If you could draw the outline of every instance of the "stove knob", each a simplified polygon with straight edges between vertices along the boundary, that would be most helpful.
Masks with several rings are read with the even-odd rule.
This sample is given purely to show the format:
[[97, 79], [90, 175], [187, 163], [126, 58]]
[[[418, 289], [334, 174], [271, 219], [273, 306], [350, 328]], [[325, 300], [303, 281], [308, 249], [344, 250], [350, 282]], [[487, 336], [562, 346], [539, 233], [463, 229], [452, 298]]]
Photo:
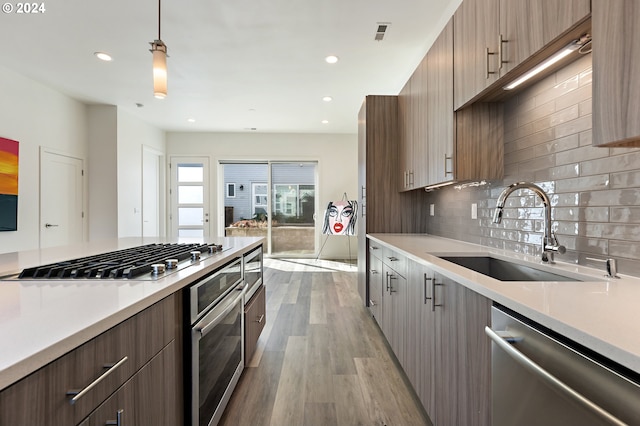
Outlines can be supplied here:
[[212, 254], [217, 252], [217, 248], [215, 244], [214, 245], [210, 245], [209, 248], [209, 253]]
[[178, 259], [166, 259], [165, 262], [166, 268], [169, 269], [174, 269], [177, 267], [178, 263]]
[[190, 252], [191, 256], [191, 260], [193, 261], [196, 261], [200, 260], [201, 252], [199, 251], [192, 251]]
[[157, 275], [161, 274], [165, 272], [165, 265], [163, 264], [152, 264], [151, 266], [153, 275]]
[[217, 246], [216, 244], [217, 251], [221, 252], [223, 248], [224, 247], [220, 244], [218, 244]]

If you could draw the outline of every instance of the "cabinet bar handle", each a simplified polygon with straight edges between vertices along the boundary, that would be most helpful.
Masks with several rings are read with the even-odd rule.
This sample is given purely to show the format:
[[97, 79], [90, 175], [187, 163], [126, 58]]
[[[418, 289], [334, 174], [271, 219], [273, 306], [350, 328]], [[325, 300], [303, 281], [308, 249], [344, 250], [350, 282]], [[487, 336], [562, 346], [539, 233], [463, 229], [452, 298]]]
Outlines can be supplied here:
[[386, 272], [386, 291], [389, 291], [390, 289], [390, 278], [389, 278], [391, 274], [388, 272]]
[[453, 170], [449, 171], [447, 169], [447, 160], [452, 160], [452, 164], [453, 162], [453, 155], [451, 156], [447, 156], [446, 152], [444, 155], [444, 172], [445, 176], [449, 174], [453, 174]]
[[259, 319], [255, 321], [258, 323], [262, 323], [263, 319], [264, 321], [265, 315], [263, 314], [258, 318]]
[[394, 257], [395, 256], [391, 256], [387, 258], [390, 260], [388, 261], [395, 262], [393, 261], [398, 261], [398, 258]]
[[67, 391], [67, 396], [74, 396], [70, 400], [70, 404], [73, 405], [81, 398], [85, 395], [107, 377], [127, 361], [129, 357], [125, 356], [115, 364], [104, 366], [109, 369], [87, 386], [83, 389], [79, 391], [73, 390]]
[[553, 388], [568, 396], [602, 418], [616, 425], [624, 425], [626, 424], [593, 402], [588, 399], [560, 380], [524, 354], [512, 346], [495, 331], [486, 325], [485, 332], [498, 347], [504, 351], [519, 364], [524, 368], [537, 376]]
[[436, 304], [436, 298], [435, 288], [436, 286], [440, 286], [444, 285], [440, 283], [436, 283], [435, 276], [434, 279], [431, 280], [432, 286], [432, 295], [431, 299], [432, 303], [432, 311], [436, 311], [435, 310], [436, 307], [440, 307], [442, 306], [441, 302], [440, 304]]
[[414, 173], [413, 171], [409, 171], [409, 186], [413, 186], [414, 184]]
[[121, 409], [117, 411], [116, 415], [116, 420], [110, 420], [105, 423], [105, 426], [121, 426], [122, 424], [122, 416], [124, 409]]
[[489, 57], [496, 54], [495, 52], [490, 52], [488, 46], [486, 49], [486, 79], [490, 79], [489, 78], [491, 74], [496, 74], [496, 71], [490, 71], [489, 64]]
[[396, 292], [396, 290], [394, 290], [392, 285], [391, 284], [391, 280], [395, 280], [398, 278], [395, 275], [391, 274], [389, 274], [389, 284], [388, 289], [390, 294], [391, 293]]
[[376, 270], [372, 270], [374, 269], [370, 270], [371, 274], [373, 275], [378, 274], [378, 271]]
[[424, 272], [424, 302], [425, 306], [427, 304], [427, 300], [431, 300], [433, 298], [427, 296], [427, 281], [433, 281], [433, 278], [428, 277], [426, 272], [425, 274]]
[[375, 302], [374, 301], [370, 299], [369, 301], [369, 305], [372, 307], [377, 306]]
[[499, 35], [498, 52], [498, 68], [500, 71], [503, 67], [503, 64], [505, 64], [509, 61], [504, 61], [503, 58], [503, 44], [508, 42], [508, 40], [504, 40], [502, 34]]

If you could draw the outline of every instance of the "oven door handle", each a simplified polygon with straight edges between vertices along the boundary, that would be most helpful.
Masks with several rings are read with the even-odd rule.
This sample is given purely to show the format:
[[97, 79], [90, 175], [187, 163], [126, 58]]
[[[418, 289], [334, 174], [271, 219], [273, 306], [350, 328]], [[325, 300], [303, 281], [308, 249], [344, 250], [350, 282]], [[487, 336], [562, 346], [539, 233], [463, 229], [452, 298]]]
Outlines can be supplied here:
[[244, 283], [240, 283], [234, 290], [242, 291], [241, 293], [235, 297], [233, 301], [226, 306], [223, 311], [210, 321], [207, 321], [205, 326], [200, 325], [206, 320], [204, 320], [194, 326], [194, 331], [199, 333], [202, 338], [225, 317], [230, 313], [241, 300], [245, 294]]
[[[602, 418], [616, 425], [625, 426], [625, 423], [566, 384], [546, 370], [541, 366], [521, 352], [513, 347], [509, 342], [515, 340], [506, 336], [506, 332], [495, 331], [486, 325], [485, 332], [498, 347], [503, 350], [520, 365], [527, 370], [537, 376], [549, 385], [577, 402]], [[505, 334], [505, 338], [501, 336], [500, 333]]]

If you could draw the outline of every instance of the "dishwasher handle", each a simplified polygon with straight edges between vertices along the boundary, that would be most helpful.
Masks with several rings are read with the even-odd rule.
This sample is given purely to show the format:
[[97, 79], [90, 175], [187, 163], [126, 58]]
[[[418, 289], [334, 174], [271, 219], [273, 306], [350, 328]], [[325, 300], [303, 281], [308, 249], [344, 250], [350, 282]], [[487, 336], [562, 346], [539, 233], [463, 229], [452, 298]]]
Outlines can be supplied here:
[[551, 386], [570, 397], [599, 416], [615, 425], [624, 426], [628, 425], [572, 388], [550, 373], [538, 364], [516, 349], [504, 338], [488, 326], [485, 326], [485, 332], [497, 346], [503, 350], [520, 365], [530, 372], [534, 374]]

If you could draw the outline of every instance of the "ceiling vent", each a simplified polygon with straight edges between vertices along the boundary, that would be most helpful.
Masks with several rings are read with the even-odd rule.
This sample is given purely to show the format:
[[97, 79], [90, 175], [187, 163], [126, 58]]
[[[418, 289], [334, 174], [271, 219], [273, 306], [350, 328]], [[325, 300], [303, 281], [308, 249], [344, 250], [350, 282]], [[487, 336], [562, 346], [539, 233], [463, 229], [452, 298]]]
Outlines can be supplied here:
[[382, 41], [384, 37], [387, 30], [391, 23], [387, 22], [379, 22], [377, 28], [374, 39], [377, 41]]

